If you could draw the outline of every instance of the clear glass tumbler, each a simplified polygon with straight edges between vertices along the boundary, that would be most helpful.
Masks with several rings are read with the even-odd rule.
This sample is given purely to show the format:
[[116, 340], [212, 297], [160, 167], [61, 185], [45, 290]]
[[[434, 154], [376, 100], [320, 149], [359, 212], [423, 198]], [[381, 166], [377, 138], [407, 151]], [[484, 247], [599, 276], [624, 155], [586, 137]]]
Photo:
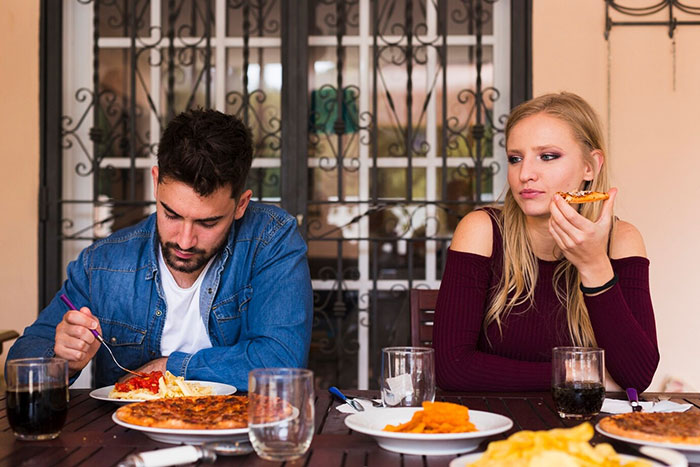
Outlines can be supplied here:
[[253, 369], [249, 374], [249, 438], [254, 449], [261, 458], [274, 461], [290, 461], [300, 458], [307, 452], [312, 440], [314, 429], [314, 383], [312, 370], [292, 368]]
[[46, 440], [58, 437], [66, 419], [68, 408], [69, 395], [68, 386], [68, 366], [66, 360], [57, 358], [27, 358], [7, 361], [6, 372], [7, 389], [6, 394], [6, 408], [9, 423], [16, 438], [23, 440]]
[[552, 394], [556, 409], [560, 417], [567, 419], [587, 420], [595, 416], [600, 412], [605, 396], [605, 371], [604, 350], [599, 348], [579, 347], [555, 347], [553, 351], [552, 366]]
[[424, 401], [434, 401], [435, 393], [434, 349], [426, 347], [388, 347], [382, 349], [382, 368], [380, 386], [383, 405], [390, 407], [420, 407]]

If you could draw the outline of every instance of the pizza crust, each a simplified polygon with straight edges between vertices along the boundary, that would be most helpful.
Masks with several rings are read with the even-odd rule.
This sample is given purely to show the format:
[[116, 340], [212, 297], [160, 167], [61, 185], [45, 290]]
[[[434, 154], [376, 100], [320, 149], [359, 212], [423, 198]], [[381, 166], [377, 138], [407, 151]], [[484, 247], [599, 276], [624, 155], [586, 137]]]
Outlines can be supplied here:
[[557, 192], [566, 202], [574, 204], [600, 201], [609, 199], [609, 194], [601, 192], [593, 191], [572, 191], [570, 192]]
[[629, 413], [607, 417], [599, 422], [600, 428], [609, 433], [638, 440], [681, 444], [700, 444], [700, 412], [679, 412], [657, 413], [633, 412]]

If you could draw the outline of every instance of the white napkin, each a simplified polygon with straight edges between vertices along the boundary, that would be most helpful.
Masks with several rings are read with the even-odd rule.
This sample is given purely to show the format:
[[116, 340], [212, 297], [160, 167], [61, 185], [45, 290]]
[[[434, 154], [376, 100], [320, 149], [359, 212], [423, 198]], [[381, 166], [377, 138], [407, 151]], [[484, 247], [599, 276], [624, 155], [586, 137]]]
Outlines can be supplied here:
[[[643, 401], [639, 402], [645, 412], [685, 412], [693, 406], [690, 404], [681, 404], [666, 400], [666, 401], [651, 402]], [[601, 412], [616, 414], [629, 413], [633, 411], [629, 401], [606, 398], [604, 401]]]
[[[348, 404], [344, 403], [335, 408], [342, 413], [359, 413], [355, 409]], [[365, 411], [378, 409], [382, 407], [374, 407], [370, 401], [359, 399], [353, 399], [360, 403], [365, 410]], [[373, 399], [377, 402], [381, 402], [381, 399]]]

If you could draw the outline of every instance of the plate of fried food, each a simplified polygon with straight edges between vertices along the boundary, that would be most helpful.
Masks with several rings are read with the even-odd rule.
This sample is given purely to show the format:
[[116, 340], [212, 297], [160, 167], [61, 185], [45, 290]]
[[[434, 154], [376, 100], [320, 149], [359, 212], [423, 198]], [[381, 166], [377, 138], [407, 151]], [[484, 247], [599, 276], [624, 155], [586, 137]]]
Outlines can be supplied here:
[[121, 404], [166, 398], [212, 395], [229, 395], [236, 392], [236, 388], [231, 385], [214, 382], [186, 380], [182, 377], [177, 377], [166, 370], [166, 372], [155, 371], [141, 376], [135, 376], [123, 382], [93, 390], [89, 395], [93, 398]]
[[461, 405], [445, 402], [423, 402], [422, 408], [417, 407], [395, 408], [378, 408], [352, 414], [345, 418], [345, 424], [354, 431], [372, 436], [383, 449], [404, 454], [423, 455], [447, 455], [473, 451], [486, 438], [509, 430], [513, 424], [509, 418], [498, 414], [473, 410]]
[[687, 466], [685, 459], [681, 454], [667, 449], [660, 449], [646, 453], [664, 461], [664, 464], [634, 456], [618, 454], [609, 443], [600, 443], [594, 446], [589, 443], [594, 433], [592, 425], [586, 422], [571, 428], [560, 428], [538, 431], [523, 430], [515, 433], [506, 439], [490, 442], [485, 452], [465, 455], [451, 461], [448, 467], [560, 467], [564, 466], [577, 467], [658, 467], [662, 465]]

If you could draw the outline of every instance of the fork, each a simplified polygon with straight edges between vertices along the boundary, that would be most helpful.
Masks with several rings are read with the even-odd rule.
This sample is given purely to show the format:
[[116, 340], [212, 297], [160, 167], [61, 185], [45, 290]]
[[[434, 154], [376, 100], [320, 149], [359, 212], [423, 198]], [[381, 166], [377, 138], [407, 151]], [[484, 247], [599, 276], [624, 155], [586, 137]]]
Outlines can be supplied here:
[[[91, 332], [97, 339], [108, 351], [112, 359], [117, 366], [121, 369], [127, 372], [137, 376], [145, 376], [145, 374], [130, 370], [122, 366], [116, 359], [112, 351], [103, 338], [96, 330], [90, 329]], [[70, 300], [65, 294], [61, 294], [60, 299], [72, 310], [79, 310]]]
[[626, 389], [626, 393], [630, 404], [632, 408], [633, 412], [642, 412], [642, 407], [638, 399], [638, 395], [636, 389], [631, 387]]

